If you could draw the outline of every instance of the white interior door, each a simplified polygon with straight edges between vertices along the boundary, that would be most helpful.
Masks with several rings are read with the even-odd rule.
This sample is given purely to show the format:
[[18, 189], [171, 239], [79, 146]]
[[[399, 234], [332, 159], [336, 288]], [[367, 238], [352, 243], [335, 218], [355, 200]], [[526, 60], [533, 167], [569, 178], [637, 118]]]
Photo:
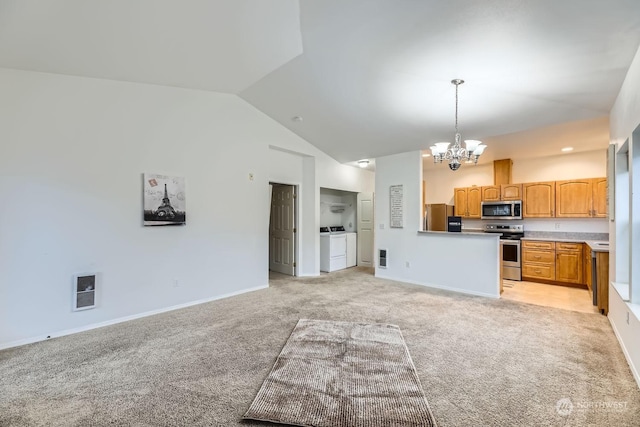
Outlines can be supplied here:
[[270, 224], [269, 265], [270, 270], [289, 275], [295, 275], [295, 186], [274, 184], [272, 190]]
[[357, 247], [357, 252], [358, 266], [365, 266], [374, 267], [374, 249], [374, 197], [373, 193], [357, 193], [357, 236], [358, 240]]

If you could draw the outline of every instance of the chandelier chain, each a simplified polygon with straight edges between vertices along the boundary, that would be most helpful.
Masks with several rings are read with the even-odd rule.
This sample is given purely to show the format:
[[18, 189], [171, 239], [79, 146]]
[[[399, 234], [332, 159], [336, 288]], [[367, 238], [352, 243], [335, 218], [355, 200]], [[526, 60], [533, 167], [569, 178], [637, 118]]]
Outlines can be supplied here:
[[455, 86], [456, 94], [455, 113], [455, 129], [456, 133], [460, 133], [458, 131], [458, 92], [459, 84], [456, 84]]

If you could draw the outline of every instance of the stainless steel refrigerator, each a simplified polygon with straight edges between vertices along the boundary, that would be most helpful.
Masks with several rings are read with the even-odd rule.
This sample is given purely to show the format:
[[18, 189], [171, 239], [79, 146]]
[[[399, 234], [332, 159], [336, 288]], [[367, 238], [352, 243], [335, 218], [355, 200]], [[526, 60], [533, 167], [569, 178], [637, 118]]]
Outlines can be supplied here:
[[447, 231], [447, 216], [453, 216], [454, 212], [454, 206], [445, 204], [427, 204], [425, 211], [425, 231]]

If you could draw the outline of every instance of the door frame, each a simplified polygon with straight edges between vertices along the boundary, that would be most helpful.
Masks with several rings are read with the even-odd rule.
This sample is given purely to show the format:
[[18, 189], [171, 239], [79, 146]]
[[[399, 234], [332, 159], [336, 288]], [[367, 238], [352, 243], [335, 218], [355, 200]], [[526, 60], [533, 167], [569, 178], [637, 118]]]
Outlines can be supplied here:
[[[296, 231], [294, 237], [294, 264], [295, 262], [294, 271], [294, 277], [299, 277], [299, 271], [300, 247], [301, 246], [300, 237], [301, 236], [298, 218], [299, 216], [299, 206], [300, 186], [299, 184], [284, 182], [269, 181], [268, 186], [277, 185], [289, 186], [294, 188], [294, 213], [293, 211], [294, 219], [294, 227]], [[268, 229], [267, 227], [268, 242], [267, 265], [267, 271], [269, 271], [271, 239], [269, 234], [271, 225], [271, 215], [272, 193], [270, 187], [269, 190]]]

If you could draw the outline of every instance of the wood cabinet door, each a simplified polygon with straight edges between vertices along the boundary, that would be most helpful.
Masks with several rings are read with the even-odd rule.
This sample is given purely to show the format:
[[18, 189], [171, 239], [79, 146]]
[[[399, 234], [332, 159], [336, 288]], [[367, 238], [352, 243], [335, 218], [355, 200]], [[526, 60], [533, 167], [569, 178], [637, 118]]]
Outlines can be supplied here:
[[609, 302], [609, 252], [596, 252], [597, 280], [597, 299], [598, 309], [602, 311], [605, 316], [608, 312]]
[[481, 218], [481, 187], [469, 187], [467, 190], [467, 217], [472, 218]]
[[512, 200], [522, 200], [522, 184], [503, 184], [500, 186], [501, 200], [505, 201]]
[[585, 179], [583, 180], [576, 180], [556, 181], [556, 217], [591, 217], [592, 205], [592, 179]]
[[454, 213], [456, 216], [467, 217], [467, 188], [454, 188]]
[[548, 182], [538, 182], [522, 184], [523, 200], [523, 217], [554, 217], [555, 203], [555, 181]]
[[501, 200], [500, 195], [501, 197], [501, 190], [500, 186], [483, 186], [482, 188], [481, 186], [482, 197], [482, 201], [499, 201]]
[[588, 245], [584, 243], [583, 250], [583, 274], [584, 282], [587, 286], [589, 291], [592, 292], [592, 260], [591, 251]]
[[592, 208], [593, 209], [592, 214], [593, 217], [603, 218], [607, 217], [607, 178], [593, 178], [592, 181], [592, 197], [593, 201]]
[[556, 268], [555, 275], [556, 273], [555, 281], [578, 284], [582, 284], [582, 272], [583, 268], [582, 251], [574, 251], [560, 252], [556, 251]]

